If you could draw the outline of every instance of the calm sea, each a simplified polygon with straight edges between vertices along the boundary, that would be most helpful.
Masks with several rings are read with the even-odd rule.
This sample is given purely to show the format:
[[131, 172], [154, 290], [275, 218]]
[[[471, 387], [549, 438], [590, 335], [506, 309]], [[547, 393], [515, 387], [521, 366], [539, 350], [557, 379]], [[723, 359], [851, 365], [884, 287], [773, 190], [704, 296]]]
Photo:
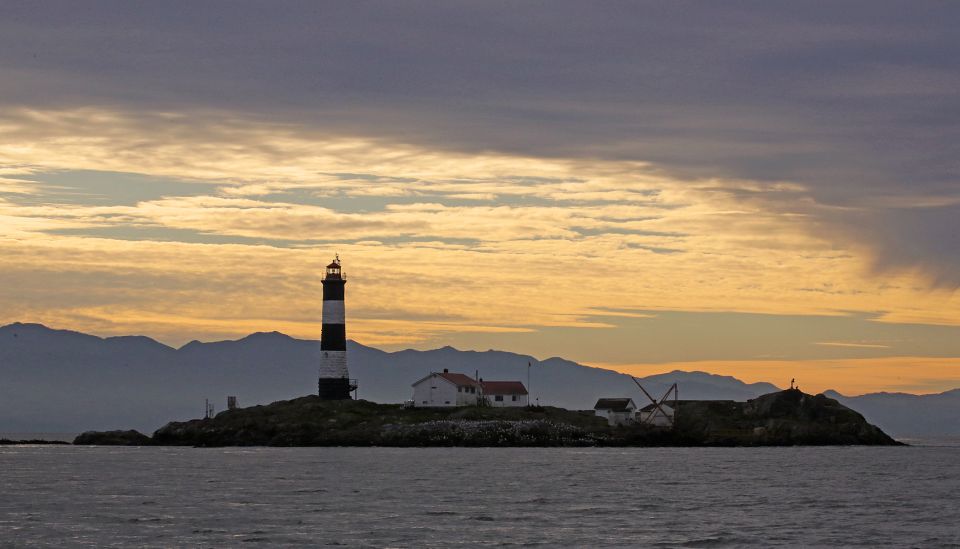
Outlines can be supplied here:
[[897, 448], [637, 449], [513, 449], [263, 448], [237, 449], [65, 447], [59, 446], [0, 447], [0, 546], [235, 546], [300, 545], [364, 547], [532, 546], [621, 547], [658, 546], [960, 546], [960, 448], [948, 445]]

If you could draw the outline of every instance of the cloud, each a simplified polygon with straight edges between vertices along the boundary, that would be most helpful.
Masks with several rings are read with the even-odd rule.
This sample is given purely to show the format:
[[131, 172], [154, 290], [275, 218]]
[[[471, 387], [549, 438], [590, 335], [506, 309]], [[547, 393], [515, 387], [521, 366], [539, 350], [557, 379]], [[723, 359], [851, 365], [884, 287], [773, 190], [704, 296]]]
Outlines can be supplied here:
[[[94, 164], [105, 171], [136, 163], [139, 172], [215, 179], [227, 165], [238, 167], [228, 193], [262, 192], [279, 182], [301, 179], [305, 189], [316, 189], [317, 173], [306, 173], [299, 160], [315, 154], [332, 173], [378, 173], [384, 165], [409, 164], [413, 154], [434, 173], [454, 171], [443, 159], [479, 156], [484, 160], [455, 170], [465, 174], [501, 155], [531, 159], [566, 159], [634, 162], [669, 178], [697, 184], [705, 179], [791, 185], [791, 193], [736, 191], [768, 211], [807, 216], [820, 237], [855, 246], [871, 256], [876, 275], [902, 271], [922, 273], [932, 285], [953, 287], [960, 279], [956, 239], [960, 113], [956, 94], [960, 44], [952, 25], [960, 8], [945, 3], [914, 11], [872, 2], [794, 6], [776, 4], [610, 5], [588, 9], [574, 1], [512, 6], [423, 2], [397, 6], [361, 3], [322, 7], [294, 2], [277, 11], [251, 5], [134, 8], [110, 2], [86, 6], [3, 6], [0, 21], [0, 61], [7, 76], [0, 100], [4, 110], [31, 109], [32, 123], [16, 128], [17, 140], [37, 138], [32, 126], [73, 124], [72, 135], [85, 135], [60, 162], [72, 168]], [[130, 120], [117, 120], [116, 112], [138, 113], [139, 124], [169, 145], [143, 155], [134, 139], [114, 158], [85, 159], [129, 131]], [[524, 182], [433, 182], [465, 201], [526, 195]], [[352, 196], [408, 196], [419, 192], [393, 181], [341, 180]], [[565, 195], [570, 200], [623, 201], [644, 200], [627, 190], [583, 188]], [[235, 131], [249, 132], [258, 126], [257, 145], [236, 154], [229, 142]], [[212, 155], [221, 163], [186, 161], [178, 141], [189, 141], [193, 158]], [[340, 139], [337, 148], [311, 150], [305, 138], [328, 142], [331, 135]], [[8, 146], [7, 153], [31, 154], [30, 145]], [[335, 158], [360, 155], [365, 162], [337, 163]], [[302, 146], [293, 160], [290, 145]], [[878, 196], [892, 205], [876, 207]]]
[[29, 176], [35, 171], [29, 168], [17, 166], [0, 166], [0, 199], [5, 195], [24, 195], [38, 191], [40, 186], [37, 182], [29, 179]]
[[881, 344], [857, 342], [850, 342], [831, 341], [827, 342], [815, 342], [814, 345], [833, 347], [864, 349], [887, 349], [891, 346]]
[[[53, 169], [112, 170], [155, 174], [157, 190], [139, 200], [91, 203], [69, 194], [36, 193], [28, 202], [9, 197], [0, 203], [8, 234], [18, 236], [20, 244], [40, 242], [59, 234], [63, 244], [82, 245], [82, 235], [135, 239], [146, 230], [176, 241], [176, 230], [198, 242], [232, 242], [292, 247], [338, 244], [341, 250], [376, 249], [382, 261], [391, 249], [408, 254], [391, 268], [430, 256], [433, 264], [423, 264], [433, 287], [463, 285], [462, 271], [495, 278], [511, 271], [515, 283], [548, 285], [525, 306], [524, 313], [501, 325], [548, 325], [559, 322], [552, 304], [564, 302], [573, 312], [630, 302], [630, 306], [819, 313], [838, 309], [887, 311], [887, 317], [950, 323], [958, 321], [941, 292], [917, 291], [918, 281], [906, 275], [869, 281], [863, 279], [864, 255], [831, 238], [817, 238], [818, 222], [806, 208], [805, 187], [791, 182], [712, 179], [674, 179], [647, 164], [621, 160], [544, 158], [488, 153], [480, 155], [424, 149], [411, 145], [326, 135], [308, 129], [224, 119], [216, 113], [191, 117], [85, 109], [77, 111], [8, 111], [0, 135], [0, 162], [27, 166], [37, 180]], [[590, 262], [594, 288], [585, 295], [570, 275]], [[797, 211], [788, 213], [769, 206], [777, 200], [792, 203]], [[95, 171], [75, 184], [84, 185], [112, 174]], [[173, 184], [174, 177], [197, 182], [189, 193], [190, 183]], [[475, 302], [472, 313], [491, 319]], [[502, 299], [486, 288], [484, 299]], [[565, 302], [565, 293], [584, 294]], [[374, 249], [360, 242], [380, 242]], [[477, 269], [477, 263], [499, 269]]]

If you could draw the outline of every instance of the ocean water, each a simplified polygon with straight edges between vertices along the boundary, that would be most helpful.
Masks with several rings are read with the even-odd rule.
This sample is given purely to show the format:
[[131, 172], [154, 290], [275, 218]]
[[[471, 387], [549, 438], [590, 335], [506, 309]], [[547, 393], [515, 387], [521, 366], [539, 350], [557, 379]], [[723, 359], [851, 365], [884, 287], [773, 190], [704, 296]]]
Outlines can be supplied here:
[[960, 447], [939, 445], [918, 447], [541, 449], [245, 448], [209, 449], [34, 446], [0, 447], [0, 546], [267, 546], [290, 545], [368, 547], [535, 546], [547, 547], [868, 546], [921, 547], [960, 546]]

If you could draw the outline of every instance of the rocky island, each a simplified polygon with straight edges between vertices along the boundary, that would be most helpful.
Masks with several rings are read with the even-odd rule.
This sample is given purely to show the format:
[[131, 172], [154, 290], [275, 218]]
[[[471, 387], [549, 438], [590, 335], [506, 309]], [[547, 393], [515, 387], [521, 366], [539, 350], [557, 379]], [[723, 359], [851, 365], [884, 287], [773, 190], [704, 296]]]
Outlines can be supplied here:
[[15, 440], [4, 438], [0, 438], [0, 446], [15, 445], [63, 445], [70, 444], [69, 442], [60, 440], [32, 439]]
[[153, 442], [151, 438], [135, 430], [116, 430], [112, 431], [90, 431], [82, 433], [75, 438], [73, 443], [77, 445], [127, 446], [135, 446], [152, 445]]
[[590, 411], [574, 411], [551, 407], [505, 408], [475, 407], [443, 408], [414, 408], [356, 400], [329, 401], [312, 396], [222, 412], [212, 418], [170, 423], [156, 431], [151, 438], [134, 431], [101, 433], [89, 432], [78, 437], [74, 444], [166, 445], [212, 447], [225, 446], [637, 446], [777, 446], [804, 445], [899, 445], [858, 413], [821, 394], [814, 396], [793, 389], [769, 394], [745, 402], [723, 401], [679, 401], [676, 428], [665, 429], [636, 424], [613, 427]]

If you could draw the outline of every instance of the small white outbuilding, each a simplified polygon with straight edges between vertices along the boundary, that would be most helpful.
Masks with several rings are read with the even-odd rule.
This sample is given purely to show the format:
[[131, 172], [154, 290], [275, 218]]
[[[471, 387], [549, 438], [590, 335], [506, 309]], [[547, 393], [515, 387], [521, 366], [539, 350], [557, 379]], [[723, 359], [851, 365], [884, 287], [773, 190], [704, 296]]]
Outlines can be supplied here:
[[600, 398], [594, 406], [595, 415], [607, 419], [609, 425], [622, 425], [635, 422], [637, 407], [631, 398]]
[[655, 404], [651, 403], [641, 409], [637, 415], [639, 422], [645, 424], [660, 427], [671, 427], [673, 424], [675, 413], [674, 409], [666, 404], [660, 404], [658, 408]]

